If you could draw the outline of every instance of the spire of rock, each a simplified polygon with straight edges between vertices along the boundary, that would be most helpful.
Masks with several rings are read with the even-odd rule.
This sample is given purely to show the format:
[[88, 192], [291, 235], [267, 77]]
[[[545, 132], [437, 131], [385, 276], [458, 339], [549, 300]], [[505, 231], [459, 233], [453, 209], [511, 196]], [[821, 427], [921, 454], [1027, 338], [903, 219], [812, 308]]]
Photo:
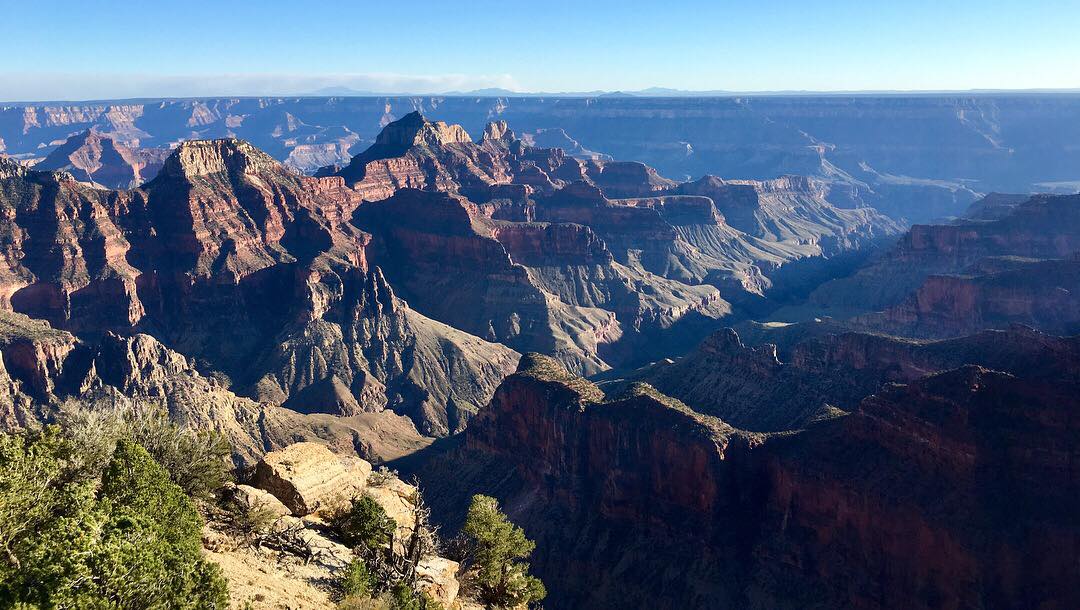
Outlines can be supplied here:
[[515, 133], [509, 128], [508, 123], [504, 120], [489, 122], [485, 127], [482, 139], [484, 141], [489, 141], [500, 142], [505, 144], [509, 144], [517, 139]]

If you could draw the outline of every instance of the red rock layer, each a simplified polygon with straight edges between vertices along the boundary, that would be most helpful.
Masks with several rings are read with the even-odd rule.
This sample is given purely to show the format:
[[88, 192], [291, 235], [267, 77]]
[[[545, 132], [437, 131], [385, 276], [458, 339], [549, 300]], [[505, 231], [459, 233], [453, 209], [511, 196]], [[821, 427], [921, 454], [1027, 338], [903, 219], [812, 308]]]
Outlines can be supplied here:
[[[594, 385], [569, 375], [550, 360], [527, 355], [518, 372], [503, 382], [490, 405], [466, 432], [463, 448], [429, 464], [424, 474], [436, 506], [466, 491], [495, 493], [538, 544], [533, 567], [555, 585], [550, 601], [555, 607], [616, 607], [627, 604], [661, 608], [755, 607], [760, 608], [843, 607], [863, 608], [1018, 607], [1073, 607], [1080, 598], [1074, 567], [1080, 556], [1080, 479], [1075, 466], [1080, 460], [1080, 394], [1076, 374], [1058, 375], [1061, 340], [1048, 338], [1018, 361], [1015, 375], [969, 365], [888, 388], [864, 400], [852, 414], [822, 419], [803, 431], [766, 437], [743, 433], [642, 385], [609, 400]], [[437, 480], [448, 466], [466, 481]]]
[[1080, 556], [1076, 514], [1080, 480], [1076, 473], [1080, 411], [1075, 384], [1019, 378], [972, 366], [887, 391], [866, 401], [856, 413], [778, 444], [768, 466], [770, 488], [763, 538], [755, 554], [762, 565], [754, 587], [756, 604], [762, 607], [797, 607], [804, 604], [839, 605], [856, 608], [1024, 607], [1072, 607], [1080, 602], [1080, 591], [1072, 568]]
[[[298, 176], [244, 142], [233, 140], [184, 143], [170, 156], [158, 177], [139, 190], [105, 191], [80, 185], [70, 175], [7, 169], [2, 201], [9, 245], [0, 265], [8, 307], [92, 338], [108, 329], [124, 333], [145, 330], [231, 378], [239, 391], [278, 404], [311, 385], [344, 383], [368, 411], [389, 406], [409, 414], [427, 434], [445, 434], [460, 426], [485, 401], [515, 360], [513, 352], [424, 318], [402, 304], [378, 322], [363, 298], [379, 270], [368, 267], [367, 248], [371, 237], [348, 222], [361, 198], [338, 177], [312, 178]], [[400, 358], [404, 351], [423, 358], [417, 361]], [[462, 385], [451, 376], [470, 381]]]
[[857, 318], [854, 325], [881, 329], [910, 336], [925, 337], [955, 336], [990, 327], [1002, 327], [1012, 323], [1026, 324], [1051, 333], [1070, 335], [1080, 331], [1080, 260], [1014, 261], [1002, 269], [994, 269], [980, 274], [978, 268], [970, 268], [967, 275], [932, 275], [905, 301], [880, 313]]

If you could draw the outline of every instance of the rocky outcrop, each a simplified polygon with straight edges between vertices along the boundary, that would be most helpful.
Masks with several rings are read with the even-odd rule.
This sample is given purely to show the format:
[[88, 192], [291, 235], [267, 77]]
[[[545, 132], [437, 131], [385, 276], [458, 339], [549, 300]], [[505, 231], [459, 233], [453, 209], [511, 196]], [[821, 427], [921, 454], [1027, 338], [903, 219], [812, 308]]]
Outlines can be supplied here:
[[639, 162], [623, 161], [597, 161], [587, 165], [587, 175], [604, 193], [606, 197], [615, 199], [622, 198], [647, 197], [675, 186], [675, 182], [660, 176], [654, 168]]
[[0, 316], [0, 429], [20, 428], [31, 425], [43, 416], [43, 405], [33, 398], [49, 394], [55, 390], [59, 379], [65, 372], [65, 364], [76, 348], [77, 340], [68, 333], [52, 329], [45, 323], [18, 314], [3, 312]]
[[[237, 533], [229, 518], [219, 521], [212, 516], [203, 534], [208, 556], [217, 563], [230, 580], [230, 593], [235, 605], [254, 600], [262, 607], [289, 607], [298, 602], [305, 608], [335, 608], [331, 600], [341, 594], [335, 585], [357, 555], [339, 540], [334, 530], [326, 525], [326, 519], [362, 494], [374, 499], [397, 525], [394, 542], [397, 557], [406, 557], [405, 542], [416, 526], [418, 490], [387, 471], [372, 474], [371, 464], [357, 458], [336, 455], [319, 443], [298, 443], [266, 454], [253, 469], [251, 484], [229, 485], [223, 490], [226, 500], [244, 507], [268, 511], [273, 515], [265, 530], [246, 534], [256, 539], [236, 540]], [[418, 557], [415, 587], [447, 608], [461, 608], [472, 601], [459, 596], [458, 563], [433, 553]]]
[[2, 317], [4, 332], [0, 355], [0, 427], [6, 430], [30, 427], [54, 420], [60, 413], [72, 408], [101, 409], [162, 409], [182, 425], [220, 430], [232, 444], [234, 461], [241, 466], [253, 464], [265, 452], [303, 440], [314, 441], [379, 462], [394, 459], [427, 446], [431, 440], [420, 435], [411, 420], [388, 411], [343, 417], [315, 414], [307, 415], [235, 395], [221, 376], [203, 377], [191, 360], [171, 350], [149, 335], [120, 336], [108, 333], [96, 343], [82, 342], [69, 333], [52, 329], [43, 323], [9, 312]]
[[[421, 317], [396, 298], [377, 269], [369, 269], [366, 248], [371, 238], [347, 221], [361, 199], [338, 178], [308, 178], [295, 175], [267, 155], [240, 141], [189, 142], [175, 149], [157, 178], [138, 191], [105, 191], [78, 184], [62, 174], [12, 170], [3, 204], [7, 206], [9, 242], [2, 285], [11, 307], [93, 340], [103, 332], [147, 332], [230, 377], [243, 394], [279, 405], [314, 385], [290, 404], [300, 410], [349, 416], [388, 408], [410, 415], [427, 434], [445, 434], [462, 426], [514, 364], [514, 353]], [[25, 244], [58, 243], [63, 247], [23, 250]], [[418, 356], [402, 358], [402, 349]]]
[[229, 483], [223, 492], [230, 499], [237, 503], [246, 510], [267, 510], [277, 517], [293, 514], [289, 508], [268, 491], [243, 484], [238, 485]]
[[363, 492], [372, 469], [371, 464], [361, 459], [345, 460], [334, 455], [325, 445], [310, 442], [293, 444], [282, 450], [271, 452], [264, 456], [257, 465], [252, 480], [253, 484], [278, 498], [294, 515], [304, 516]]
[[459, 563], [442, 557], [431, 556], [422, 560], [417, 566], [416, 570], [418, 582], [417, 588], [426, 593], [434, 600], [446, 607], [452, 607], [457, 599], [461, 584], [456, 576], [461, 567]]
[[1005, 258], [1001, 259], [985, 259], [965, 270], [965, 275], [930, 275], [915, 292], [901, 303], [880, 313], [861, 316], [852, 321], [852, 326], [878, 329], [914, 337], [937, 337], [958, 336], [984, 328], [1000, 328], [1013, 324], [1025, 324], [1053, 334], [1070, 335], [1080, 332], [1080, 259], [1038, 260]]

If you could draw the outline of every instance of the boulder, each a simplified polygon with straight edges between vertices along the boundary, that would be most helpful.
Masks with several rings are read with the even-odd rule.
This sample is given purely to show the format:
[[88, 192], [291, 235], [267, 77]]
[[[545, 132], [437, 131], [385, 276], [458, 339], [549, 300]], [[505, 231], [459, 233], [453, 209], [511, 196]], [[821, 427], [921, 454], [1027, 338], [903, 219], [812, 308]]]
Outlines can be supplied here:
[[342, 500], [350, 498], [364, 491], [371, 468], [370, 464], [358, 458], [343, 458], [336, 455], [323, 445], [311, 442], [295, 443], [282, 450], [267, 453], [258, 464], [252, 481], [253, 485], [268, 492], [280, 500], [295, 515], [304, 516]]
[[459, 568], [459, 563], [439, 556], [430, 556], [422, 559], [416, 567], [417, 581], [417, 589], [426, 593], [443, 606], [449, 608], [456, 600], [460, 586], [457, 576]]
[[415, 486], [406, 483], [395, 477], [379, 483], [368, 486], [365, 493], [373, 498], [397, 525], [394, 535], [395, 546], [404, 544], [412, 534], [415, 527], [414, 502], [417, 490]]
[[231, 487], [232, 499], [242, 506], [250, 510], [259, 507], [271, 510], [276, 517], [291, 515], [291, 510], [270, 492], [247, 485], [236, 485]]

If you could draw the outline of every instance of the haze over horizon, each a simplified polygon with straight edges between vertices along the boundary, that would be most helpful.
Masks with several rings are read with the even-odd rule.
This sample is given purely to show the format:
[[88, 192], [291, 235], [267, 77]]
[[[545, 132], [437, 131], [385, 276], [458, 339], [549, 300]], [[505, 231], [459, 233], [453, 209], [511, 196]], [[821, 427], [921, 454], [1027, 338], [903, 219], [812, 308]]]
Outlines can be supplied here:
[[0, 70], [0, 100], [15, 101], [166, 97], [310, 94], [334, 87], [380, 94], [434, 94], [492, 88], [524, 92], [634, 91], [656, 87], [695, 91], [757, 92], [926, 91], [1069, 89], [1080, 87], [1080, 43], [1070, 30], [1080, 17], [1080, 4], [1055, 1], [982, 3], [969, 0], [942, 2], [876, 3], [836, 0], [817, 6], [812, 13], [789, 0], [770, 0], [751, 6], [734, 3], [685, 2], [677, 6], [600, 1], [582, 5], [554, 1], [541, 6], [480, 1], [463, 8], [426, 1], [403, 7], [380, 4], [327, 2], [303, 11], [282, 0], [230, 3], [227, 7], [199, 0], [181, 6], [149, 5], [132, 12], [114, 1], [89, 4], [59, 1], [45, 20], [39, 12], [16, 10], [16, 2], [0, 1], [8, 20], [5, 50], [16, 68]]

